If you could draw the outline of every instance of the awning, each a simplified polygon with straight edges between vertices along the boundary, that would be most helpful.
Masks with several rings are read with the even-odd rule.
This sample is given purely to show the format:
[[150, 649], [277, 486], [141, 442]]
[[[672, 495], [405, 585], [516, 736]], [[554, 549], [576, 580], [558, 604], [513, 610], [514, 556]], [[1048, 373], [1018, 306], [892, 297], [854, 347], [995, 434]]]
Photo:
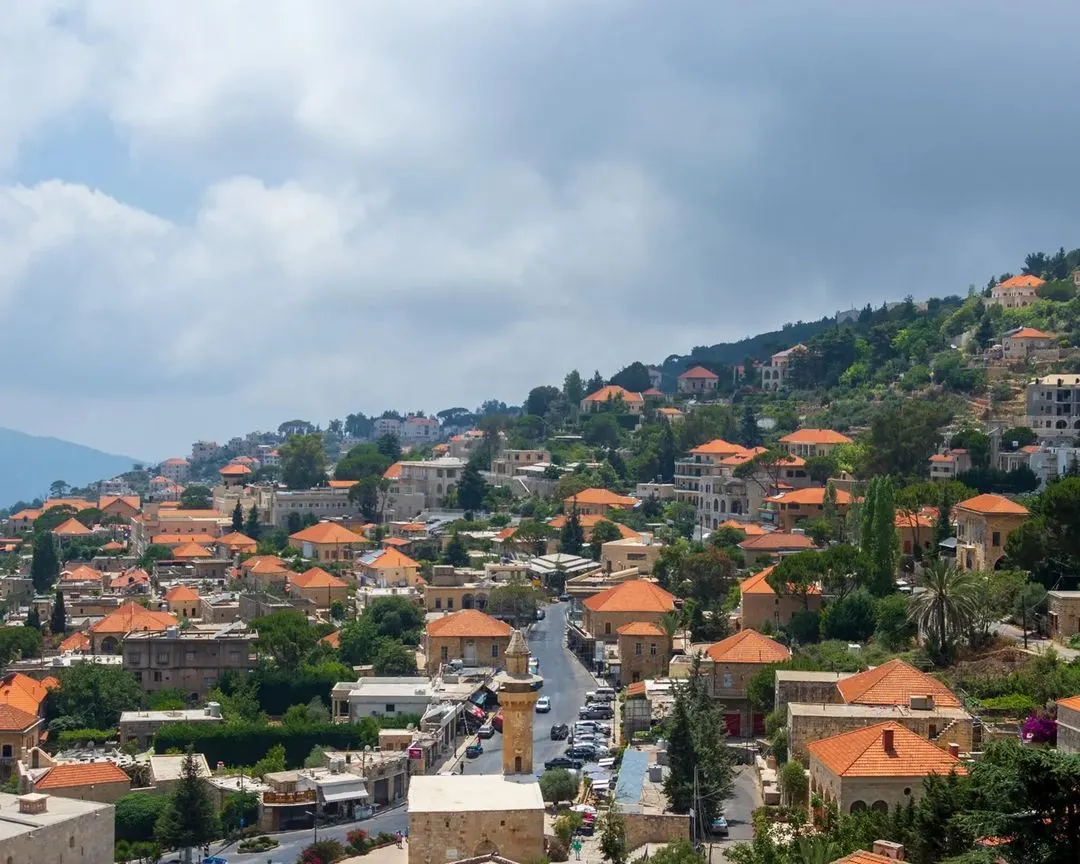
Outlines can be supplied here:
[[322, 799], [325, 803], [331, 803], [355, 800], [363, 800], [369, 797], [363, 784], [349, 784], [344, 788], [337, 788], [323, 792]]

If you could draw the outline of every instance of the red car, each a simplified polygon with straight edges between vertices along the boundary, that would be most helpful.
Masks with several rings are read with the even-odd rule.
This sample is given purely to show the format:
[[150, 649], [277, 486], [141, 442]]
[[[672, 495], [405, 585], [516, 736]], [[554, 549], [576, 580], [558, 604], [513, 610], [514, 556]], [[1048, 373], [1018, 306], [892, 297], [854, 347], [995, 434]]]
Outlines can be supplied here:
[[495, 730], [502, 733], [503, 729], [503, 714], [500, 710], [492, 719], [491, 723]]

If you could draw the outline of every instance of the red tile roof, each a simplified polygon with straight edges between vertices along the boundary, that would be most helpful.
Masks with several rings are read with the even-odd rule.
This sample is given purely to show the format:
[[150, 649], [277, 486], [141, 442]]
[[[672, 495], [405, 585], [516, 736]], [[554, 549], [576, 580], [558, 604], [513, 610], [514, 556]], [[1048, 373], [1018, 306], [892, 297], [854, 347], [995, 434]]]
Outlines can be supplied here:
[[257, 542], [253, 539], [242, 533], [234, 531], [212, 541], [225, 548], [241, 550], [248, 549], [254, 550], [257, 546]]
[[[807, 487], [786, 492], [769, 497], [765, 500], [776, 503], [790, 504], [792, 503], [810, 506], [823, 506], [826, 491], [826, 487]], [[836, 501], [837, 505], [845, 506], [850, 504], [852, 500], [851, 494], [844, 490], [836, 489]]]
[[814, 548], [812, 540], [806, 535], [774, 531], [758, 536], [750, 537], [738, 544], [741, 549], [750, 551], [765, 552], [797, 550], [808, 550]]
[[42, 681], [38, 681], [22, 673], [15, 672], [7, 675], [0, 679], [0, 704], [6, 704], [26, 712], [36, 714], [40, 713], [40, 707], [49, 689], [57, 684], [56, 679], [51, 677]]
[[340, 629], [328, 634], [320, 639], [320, 642], [334, 648], [340, 648]]
[[620, 636], [663, 637], [667, 635], [666, 631], [657, 624], [649, 622], [634, 622], [617, 627], [617, 634]]
[[130, 781], [128, 775], [117, 765], [111, 761], [103, 760], [94, 762], [61, 763], [49, 769], [34, 785], [35, 790], [62, 789], [83, 786]]
[[345, 544], [364, 543], [364, 538], [339, 524], [331, 522], [321, 522], [290, 535], [289, 539], [316, 544]]
[[633, 508], [639, 503], [638, 499], [628, 496], [620, 495], [609, 490], [600, 488], [589, 488], [565, 499], [564, 504], [564, 509], [571, 509], [574, 504], [592, 506], [604, 506], [624, 508]]
[[290, 575], [288, 581], [299, 588], [337, 588], [348, 587], [346, 582], [318, 567], [313, 567], [303, 573]]
[[419, 568], [419, 563], [391, 546], [383, 549], [379, 555], [368, 563], [361, 565], [369, 569], [380, 570], [385, 569], [408, 568]]
[[745, 522], [729, 519], [719, 524], [716, 529], [725, 528], [732, 528], [743, 532], [748, 538], [754, 536], [760, 536], [772, 532], [757, 523]]
[[64, 639], [58, 646], [61, 653], [76, 652], [84, 652], [90, 650], [90, 641], [84, 632], [76, 632]]
[[[953, 771], [964, 775], [968, 771], [959, 759], [896, 722], [889, 721], [855, 730], [809, 743], [809, 753], [831, 772], [841, 777], [923, 777], [933, 774], [947, 775]], [[892, 733], [891, 746], [886, 746], [887, 731]]]
[[643, 579], [633, 579], [607, 589], [586, 599], [583, 604], [591, 611], [608, 613], [621, 612], [664, 613], [674, 609], [674, 595], [649, 580]]
[[181, 602], [198, 602], [201, 596], [194, 590], [186, 586], [180, 585], [170, 588], [165, 595], [165, 600], [170, 603]]
[[706, 650], [707, 657], [717, 662], [732, 663], [778, 663], [790, 659], [791, 653], [785, 646], [751, 629], [746, 629], [711, 645]]
[[252, 474], [252, 470], [247, 465], [239, 464], [229, 464], [220, 469], [218, 473], [222, 476], [228, 477], [245, 476]]
[[189, 542], [174, 548], [171, 554], [173, 559], [213, 558], [213, 553], [203, 545], [193, 542]]
[[104, 575], [98, 570], [87, 565], [79, 565], [73, 569], [62, 571], [60, 579], [63, 582], [90, 582], [95, 581], [100, 582]]
[[509, 637], [513, 628], [508, 624], [477, 610], [463, 610], [429, 622], [426, 629], [429, 636], [444, 637]]
[[84, 536], [92, 533], [92, 531], [73, 517], [68, 519], [53, 529], [52, 533], [58, 536]]
[[779, 438], [780, 443], [824, 444], [828, 445], [852, 443], [852, 439], [841, 433], [828, 429], [803, 428]]
[[616, 385], [608, 385], [595, 392], [585, 397], [583, 401], [590, 402], [606, 402], [610, 400], [621, 398], [626, 404], [638, 404], [644, 401], [642, 395], [638, 393], [631, 392], [620, 386]]
[[384, 472], [383, 477], [386, 479], [397, 479], [401, 477], [403, 468], [402, 464], [400, 461], [393, 464]]
[[699, 455], [728, 456], [748, 453], [748, 450], [740, 445], [729, 442], [723, 439], [716, 438], [690, 450], [690, 454]]
[[1001, 289], [1024, 288], [1037, 288], [1045, 284], [1045, 280], [1033, 275], [1016, 275], [1000, 283], [994, 288]]
[[691, 379], [714, 380], [719, 380], [719, 376], [715, 373], [701, 366], [694, 366], [678, 376], [680, 380]]
[[936, 706], [962, 708], [960, 700], [941, 682], [899, 659], [894, 659], [882, 665], [839, 681], [836, 686], [845, 703], [879, 705], [908, 705], [912, 696], [933, 696]]
[[989, 493], [984, 493], [965, 500], [956, 505], [957, 507], [987, 515], [1029, 515], [1028, 509], [1018, 503], [1000, 495]]
[[1023, 327], [1015, 332], [1007, 335], [1006, 338], [1013, 339], [1027, 339], [1052, 340], [1055, 335], [1030, 327]]
[[21, 733], [37, 724], [40, 720], [36, 713], [32, 713], [10, 704], [0, 702], [0, 732], [6, 732]]
[[[773, 572], [776, 566], [770, 566], [744, 580], [739, 583], [740, 593], [747, 594], [757, 594], [772, 595], [776, 593], [767, 580], [769, 575]], [[821, 590], [819, 586], [815, 585], [808, 590], [808, 594], [820, 594]], [[795, 593], [792, 586], [791, 593]]]
[[179, 625], [177, 619], [171, 614], [149, 610], [136, 602], [129, 602], [90, 627], [91, 632], [105, 634], [124, 634], [132, 632], [163, 632], [167, 627]]
[[838, 859], [830, 864], [896, 864], [895, 860], [883, 855], [864, 850], [857, 850], [847, 855]]
[[1063, 706], [1072, 710], [1080, 711], [1080, 695], [1077, 695], [1063, 699], [1057, 700], [1058, 707]]

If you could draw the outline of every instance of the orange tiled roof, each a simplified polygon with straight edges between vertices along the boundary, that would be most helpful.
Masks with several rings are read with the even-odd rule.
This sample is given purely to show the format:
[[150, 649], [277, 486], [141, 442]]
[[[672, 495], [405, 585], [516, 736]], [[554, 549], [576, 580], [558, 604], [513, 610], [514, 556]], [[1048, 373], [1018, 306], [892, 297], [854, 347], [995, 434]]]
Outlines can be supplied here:
[[179, 602], [194, 602], [200, 599], [198, 592], [186, 586], [179, 585], [171, 588], [165, 593], [165, 600], [170, 603]]
[[947, 453], [942, 454], [934, 454], [929, 457], [929, 461], [933, 463], [951, 463], [956, 461], [954, 455]]
[[583, 401], [590, 402], [606, 402], [613, 399], [621, 398], [626, 404], [632, 404], [642, 403], [644, 400], [640, 393], [631, 392], [618, 385], [606, 385], [599, 390], [585, 397]]
[[895, 860], [883, 855], [864, 850], [857, 850], [847, 855], [838, 859], [830, 864], [895, 864]]
[[299, 574], [291, 574], [287, 580], [299, 588], [335, 588], [348, 587], [346, 582], [318, 567], [313, 567], [303, 573]]
[[171, 626], [179, 625], [177, 619], [169, 613], [152, 611], [135, 602], [129, 602], [90, 627], [91, 632], [105, 634], [124, 634], [132, 632], [160, 632]]
[[926, 512], [918, 512], [898, 510], [895, 514], [894, 523], [897, 528], [924, 528], [929, 529], [934, 527], [934, 522]]
[[509, 624], [498, 620], [478, 610], [463, 610], [429, 622], [427, 626], [428, 636], [447, 637], [509, 637], [512, 629]]
[[0, 703], [0, 732], [22, 732], [37, 724], [41, 719], [35, 714], [9, 704]]
[[680, 380], [693, 379], [719, 380], [719, 376], [715, 373], [707, 369], [702, 366], [698, 365], [687, 370], [678, 376]]
[[356, 480], [341, 480], [333, 479], [328, 481], [329, 488], [336, 489], [348, 489], [360, 482]]
[[666, 631], [657, 624], [649, 622], [632, 622], [617, 628], [617, 634], [621, 636], [650, 637], [663, 637], [667, 635]]
[[120, 502], [125, 504], [137, 511], [141, 508], [141, 499], [138, 495], [128, 496], [109, 495], [111, 496], [99, 496], [98, 509], [104, 510], [109, 506], [115, 503]]
[[826, 444], [852, 444], [852, 439], [841, 433], [828, 429], [803, 428], [784, 436], [778, 440], [783, 443]]
[[76, 519], [72, 517], [62, 523], [53, 529], [52, 533], [58, 536], [84, 536], [92, 533], [92, 531]]
[[213, 558], [213, 553], [203, 545], [192, 542], [188, 542], [173, 549], [171, 555], [175, 559]]
[[1017, 331], [1006, 336], [1006, 338], [1015, 339], [1027, 339], [1052, 340], [1055, 335], [1030, 327], [1023, 327]]
[[609, 490], [600, 488], [589, 488], [565, 499], [563, 507], [572, 507], [574, 503], [590, 506], [606, 506], [624, 508], [631, 508], [637, 506], [639, 502], [636, 498], [620, 495]]
[[156, 545], [174, 546], [178, 546], [190, 543], [196, 543], [202, 545], [207, 545], [218, 542], [217, 538], [205, 533], [188, 534], [172, 533], [160, 533], [152, 536], [151, 542]]
[[1037, 288], [1045, 284], [1045, 280], [1033, 275], [1016, 275], [1000, 283], [994, 288], [1001, 289], [1024, 288]]
[[651, 387], [641, 393], [642, 397], [659, 398], [665, 398], [665, 394], [661, 391], [655, 387]]
[[[775, 565], [766, 568], [742, 581], [739, 586], [741, 593], [760, 594], [775, 594], [774, 590], [767, 580], [769, 576], [775, 568]], [[807, 593], [812, 594], [821, 594], [820, 586], [814, 585], [809, 588]], [[788, 588], [794, 593], [793, 587]]]
[[641, 579], [633, 579], [619, 584], [596, 594], [584, 600], [584, 605], [593, 612], [619, 612], [666, 613], [674, 608], [674, 595], [649, 580]]
[[41, 515], [41, 511], [37, 509], [24, 509], [14, 514], [9, 518], [12, 520], [21, 520], [34, 521]]
[[383, 546], [404, 547], [410, 546], [410, 541], [402, 538], [392, 537], [387, 537], [382, 540]]
[[396, 549], [391, 547], [386, 547], [379, 556], [363, 566], [376, 570], [398, 568], [418, 568], [419, 564], [408, 556]]
[[110, 541], [102, 547], [102, 551], [108, 552], [111, 551], [121, 551], [126, 548], [125, 544], [117, 541]]
[[364, 542], [364, 538], [336, 523], [330, 522], [321, 522], [290, 535], [289, 539], [316, 544], [341, 544], [360, 543]]
[[989, 493], [984, 493], [965, 500], [956, 505], [957, 507], [986, 515], [1029, 515], [1028, 509], [1018, 503], [1000, 495]]
[[248, 466], [243, 464], [229, 464], [220, 469], [218, 473], [222, 476], [228, 477], [243, 476], [250, 475], [252, 472]]
[[657, 410], [659, 414], [667, 416], [683, 416], [683, 412], [679, 409], [671, 406], [664, 406]]
[[1080, 711], [1080, 695], [1077, 695], [1063, 699], [1057, 700], [1058, 707], [1063, 706], [1072, 710]]
[[[959, 759], [896, 722], [889, 721], [811, 742], [808, 746], [810, 754], [831, 772], [841, 777], [923, 777], [933, 774], [946, 775], [955, 770], [957, 774], [966, 774], [967, 770]], [[886, 748], [884, 740], [886, 731], [892, 732], [892, 745]]]
[[70, 507], [79, 512], [86, 509], [94, 508], [95, 504], [85, 499], [77, 498], [53, 498], [46, 501], [43, 506], [42, 510], [46, 511], [55, 507], [62, 506]]
[[383, 478], [392, 480], [401, 478], [403, 467], [402, 462], [398, 461], [387, 468], [383, 475]]
[[698, 446], [689, 451], [693, 455], [702, 455], [727, 456], [748, 453], [748, 450], [740, 445], [729, 442], [723, 439], [717, 438]]
[[236, 549], [240, 550], [249, 549], [255, 549], [258, 543], [253, 539], [242, 533], [233, 531], [219, 538], [211, 539], [211, 542], [230, 549]]
[[[601, 514], [579, 514], [579, 522], [584, 532], [591, 532], [600, 522], [608, 522], [614, 525], [619, 531], [622, 539], [641, 539], [641, 534], [625, 525], [614, 521]], [[568, 516], [561, 514], [551, 519], [547, 524], [551, 529], [560, 530], [566, 525]]]
[[60, 581], [67, 582], [77, 582], [98, 581], [102, 581], [102, 573], [99, 571], [87, 565], [80, 565], [72, 570], [66, 570], [61, 573]]
[[941, 682], [899, 659], [894, 659], [882, 665], [839, 681], [836, 686], [844, 702], [851, 704], [886, 705], [908, 705], [912, 696], [933, 696], [936, 706], [962, 708], [960, 700]]
[[40, 707], [49, 689], [57, 684], [56, 679], [51, 677], [40, 682], [22, 673], [15, 672], [7, 675], [0, 679], [0, 704], [6, 704], [28, 713], [36, 714], [40, 713]]
[[646, 685], [644, 681], [638, 681], [630, 684], [627, 689], [627, 697], [630, 698], [646, 695]]
[[255, 573], [264, 573], [262, 574], [283, 572], [287, 569], [283, 560], [277, 556], [271, 555], [264, 555], [250, 558], [242, 562], [240, 566], [242, 570]]
[[[777, 503], [792, 503], [811, 506], [823, 506], [827, 489], [823, 487], [808, 487], [789, 491], [779, 495], [769, 496], [766, 500]], [[849, 505], [852, 500], [851, 494], [844, 490], [836, 489], [836, 505]]]
[[794, 534], [783, 532], [775, 531], [757, 536], [749, 537], [737, 545], [744, 550], [769, 552], [774, 551], [801, 550], [812, 549], [814, 545], [811, 539], [803, 534]]
[[321, 643], [328, 645], [333, 648], [340, 648], [340, 629], [328, 634], [320, 639]]
[[90, 648], [90, 642], [86, 634], [80, 631], [72, 634], [63, 640], [58, 646], [61, 653], [78, 652], [88, 651]]
[[765, 528], [757, 523], [745, 522], [729, 519], [719, 524], [716, 528], [733, 528], [742, 531], [748, 537], [761, 536], [770, 532]]
[[60, 763], [51, 768], [34, 784], [35, 790], [56, 789], [129, 781], [128, 775], [116, 764], [107, 760], [91, 762]]
[[135, 584], [149, 584], [150, 580], [149, 574], [144, 570], [140, 568], [132, 568], [119, 574], [111, 579], [109, 583], [109, 589], [118, 589], [128, 587]]
[[730, 663], [778, 663], [790, 659], [791, 653], [785, 646], [751, 629], [745, 629], [733, 635], [711, 645], [706, 650], [707, 656], [714, 661]]

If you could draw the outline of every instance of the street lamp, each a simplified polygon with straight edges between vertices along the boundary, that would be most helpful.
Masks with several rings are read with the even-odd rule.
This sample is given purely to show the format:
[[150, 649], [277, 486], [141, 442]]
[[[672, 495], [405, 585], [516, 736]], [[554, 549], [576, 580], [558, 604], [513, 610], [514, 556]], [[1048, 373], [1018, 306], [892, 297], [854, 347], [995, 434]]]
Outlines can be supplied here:
[[312, 811], [304, 811], [306, 815], [311, 815], [313, 818], [314, 835], [313, 839], [313, 843], [317, 844], [318, 840], [318, 827], [317, 820], [318, 816], [317, 813], [318, 809], [316, 800], [316, 808]]

